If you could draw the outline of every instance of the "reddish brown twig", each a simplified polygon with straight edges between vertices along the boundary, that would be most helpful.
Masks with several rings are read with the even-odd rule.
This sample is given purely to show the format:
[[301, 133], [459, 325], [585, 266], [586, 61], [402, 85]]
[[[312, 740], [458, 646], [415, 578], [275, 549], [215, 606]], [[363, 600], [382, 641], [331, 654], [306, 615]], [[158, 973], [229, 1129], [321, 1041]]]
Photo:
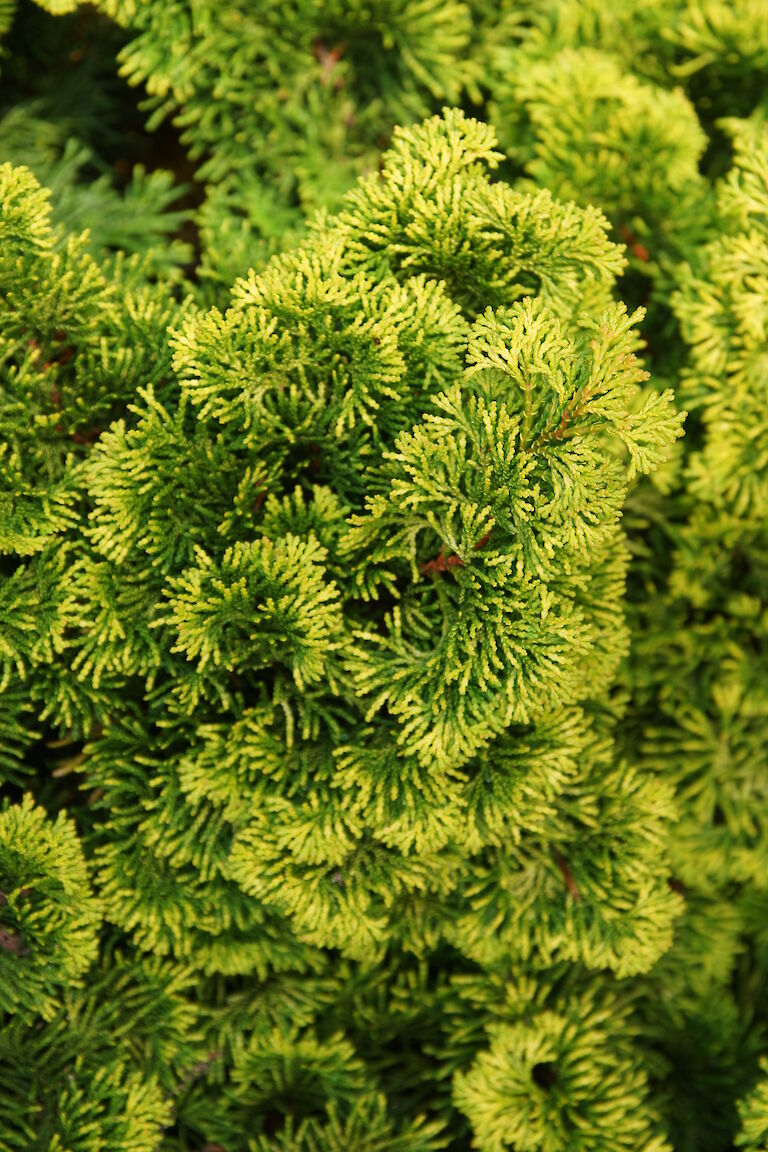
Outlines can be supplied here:
[[[456, 553], [446, 556], [441, 548], [437, 557], [420, 565], [419, 571], [423, 574], [434, 572], [444, 572], [456, 567], [465, 567], [464, 561]], [[478, 540], [474, 546], [474, 550], [479, 550], [487, 544], [490, 538], [492, 530], [489, 529], [480, 540]]]
[[420, 565], [420, 573], [425, 574], [431, 572], [443, 572], [455, 567], [465, 567], [464, 562], [458, 555], [454, 554], [446, 556], [441, 548], [437, 557]]
[[257, 484], [262, 485], [261, 489], [258, 493], [252, 504], [252, 513], [257, 514], [261, 509], [266, 499], [267, 491], [266, 487], [267, 475], [265, 474], [258, 479]]
[[0, 948], [9, 953], [20, 956], [28, 954], [31, 950], [25, 943], [21, 936], [0, 928]]
[[572, 873], [566, 861], [562, 855], [557, 849], [553, 847], [552, 852], [553, 857], [563, 877], [568, 893], [575, 902], [580, 902], [580, 894]]
[[[342, 50], [339, 46], [329, 49], [319, 40], [313, 44], [313, 54], [321, 67], [320, 83], [325, 87], [330, 83], [335, 68], [341, 58]], [[343, 86], [343, 81], [341, 77], [337, 77], [334, 83], [334, 89], [339, 91]]]
[[648, 250], [645, 246], [638, 242], [631, 230], [627, 226], [621, 225], [618, 230], [619, 234], [636, 257], [643, 262], [650, 262], [650, 254]]

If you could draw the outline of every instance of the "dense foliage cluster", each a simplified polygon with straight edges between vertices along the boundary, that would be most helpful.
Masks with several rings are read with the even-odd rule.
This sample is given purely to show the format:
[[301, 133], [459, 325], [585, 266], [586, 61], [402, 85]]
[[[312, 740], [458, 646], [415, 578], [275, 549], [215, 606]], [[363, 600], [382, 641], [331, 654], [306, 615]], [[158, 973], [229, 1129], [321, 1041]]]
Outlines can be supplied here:
[[0, 1], [0, 1152], [752, 1152], [768, 1150], [768, 125], [768, 23], [761, 0], [517, 0], [292, 0]]

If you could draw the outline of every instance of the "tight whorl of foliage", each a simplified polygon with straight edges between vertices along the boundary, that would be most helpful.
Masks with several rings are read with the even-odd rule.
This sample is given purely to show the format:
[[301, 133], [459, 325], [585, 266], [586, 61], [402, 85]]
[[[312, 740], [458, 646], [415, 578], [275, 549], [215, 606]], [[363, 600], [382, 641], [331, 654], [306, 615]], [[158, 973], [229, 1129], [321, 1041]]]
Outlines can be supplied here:
[[750, 1152], [763, 1152], [768, 1146], [768, 1061], [763, 1060], [761, 1064], [762, 1077], [755, 1087], [738, 1105], [742, 1128], [737, 1141], [738, 1148]]
[[89, 889], [86, 866], [73, 824], [61, 816], [52, 824], [40, 807], [35, 807], [27, 795], [22, 805], [7, 806], [0, 814], [0, 899], [2, 926], [0, 930], [0, 1003], [3, 1009], [33, 1019], [37, 1016], [50, 1017], [56, 1003], [55, 991], [75, 983], [96, 956], [99, 908]]

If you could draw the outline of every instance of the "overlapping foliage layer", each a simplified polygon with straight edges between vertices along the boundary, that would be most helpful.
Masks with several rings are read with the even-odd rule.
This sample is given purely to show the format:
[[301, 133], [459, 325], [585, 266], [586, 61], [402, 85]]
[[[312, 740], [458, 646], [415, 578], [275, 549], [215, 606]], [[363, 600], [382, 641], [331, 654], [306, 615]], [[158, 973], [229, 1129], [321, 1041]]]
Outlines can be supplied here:
[[768, 40], [762, 3], [693, 0], [502, 2], [244, 3], [0, 3], [0, 774], [0, 1152], [347, 1152], [614, 1152], [724, 1152], [767, 1148], [768, 628], [768, 131], [763, 122]]

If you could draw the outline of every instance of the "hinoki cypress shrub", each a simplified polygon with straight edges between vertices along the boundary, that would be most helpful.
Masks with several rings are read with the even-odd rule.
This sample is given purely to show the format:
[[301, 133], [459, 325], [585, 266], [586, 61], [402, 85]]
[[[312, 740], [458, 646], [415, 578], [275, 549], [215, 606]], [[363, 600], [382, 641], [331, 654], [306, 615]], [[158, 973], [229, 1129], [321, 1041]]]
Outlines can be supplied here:
[[[209, 1029], [219, 1030], [230, 1008], [223, 980], [246, 977], [256, 1013], [211, 1048], [230, 1086], [216, 1111], [189, 1088], [193, 1127], [214, 1142], [240, 1140], [293, 1114], [310, 1126], [357, 1121], [357, 1105], [387, 1086], [397, 1116], [399, 1070], [371, 1051], [362, 1059], [341, 1026], [346, 985], [333, 970], [349, 963], [359, 982], [389, 964], [394, 986], [419, 956], [449, 978], [515, 965], [520, 981], [534, 971], [542, 1027], [554, 1027], [544, 1063], [556, 1064], [570, 1029], [596, 1026], [616, 994], [590, 985], [590, 972], [607, 969], [624, 978], [648, 970], [668, 945], [682, 900], [667, 884], [671, 791], [613, 753], [611, 685], [627, 642], [621, 607], [627, 555], [619, 517], [629, 478], [662, 460], [681, 427], [668, 396], [649, 391], [633, 350], [638, 319], [609, 298], [621, 258], [600, 215], [490, 183], [487, 172], [497, 161], [491, 130], [452, 112], [398, 137], [380, 178], [366, 180], [303, 247], [236, 285], [228, 312], [179, 314], [171, 338], [174, 378], [162, 399], [151, 384], [100, 437], [83, 465], [65, 460], [70, 516], [88, 507], [67, 540], [65, 518], [42, 537], [41, 570], [69, 548], [55, 666], [65, 666], [58, 692], [89, 739], [79, 769], [90, 794], [85, 835], [107, 936], [129, 939], [136, 955], [194, 967], [211, 997]], [[596, 1070], [577, 1097], [594, 1116], [584, 1133], [562, 1112], [562, 1141], [614, 1141], [601, 1109], [620, 1106], [624, 1085]], [[488, 1147], [498, 1140], [493, 1081], [457, 1070], [455, 1103]], [[258, 988], [298, 976], [327, 987], [296, 1021], [272, 1021], [258, 1009]], [[524, 1011], [511, 1005], [500, 1016], [530, 1073], [541, 1061], [528, 1046]], [[622, 1059], [642, 1102], [650, 1095], [641, 1053], [630, 1045]], [[23, 252], [47, 232], [40, 197], [29, 202]], [[445, 1121], [452, 1098], [435, 1074], [425, 1108]], [[13, 971], [40, 961], [20, 922]], [[501, 1135], [537, 1131], [524, 1106]], [[583, 973], [572, 991], [558, 989], [563, 963]], [[28, 674], [52, 674], [43, 652]], [[406, 1110], [403, 1121], [415, 1134], [422, 1122]], [[653, 1131], [652, 1111], [637, 1131]]]
[[[298, 1152], [505, 1152], [725, 1152], [766, 1149], [766, 630], [765, 352], [768, 141], [761, 114], [767, 63], [762, 5], [711, 0], [432, 4], [102, 3], [49, 2], [0, 5], [0, 421], [0, 1151]], [[483, 109], [493, 128], [458, 110], [391, 132], [448, 102]], [[114, 69], [149, 95], [138, 113]]]

